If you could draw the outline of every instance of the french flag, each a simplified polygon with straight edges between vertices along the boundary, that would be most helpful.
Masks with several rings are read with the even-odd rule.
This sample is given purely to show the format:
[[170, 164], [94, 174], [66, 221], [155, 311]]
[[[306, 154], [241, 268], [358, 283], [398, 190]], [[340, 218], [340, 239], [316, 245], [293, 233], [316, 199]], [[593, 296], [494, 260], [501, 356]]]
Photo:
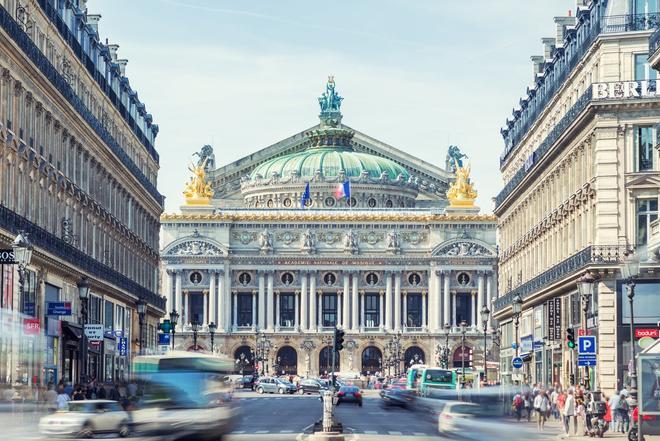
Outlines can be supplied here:
[[336, 188], [335, 195], [337, 199], [346, 198], [347, 202], [350, 198], [351, 191], [350, 188], [350, 181], [347, 180], [342, 183]]

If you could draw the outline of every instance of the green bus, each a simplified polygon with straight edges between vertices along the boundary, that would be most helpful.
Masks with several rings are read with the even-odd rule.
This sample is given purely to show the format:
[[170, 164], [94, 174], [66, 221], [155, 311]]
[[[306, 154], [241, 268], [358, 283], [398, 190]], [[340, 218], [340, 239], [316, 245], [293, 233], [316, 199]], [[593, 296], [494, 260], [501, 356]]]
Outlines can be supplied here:
[[413, 365], [408, 369], [407, 380], [407, 387], [412, 390], [416, 390], [420, 396], [428, 396], [432, 395], [437, 391], [456, 390], [458, 382], [456, 372], [448, 369], [444, 369], [437, 367], [430, 367], [423, 365]]

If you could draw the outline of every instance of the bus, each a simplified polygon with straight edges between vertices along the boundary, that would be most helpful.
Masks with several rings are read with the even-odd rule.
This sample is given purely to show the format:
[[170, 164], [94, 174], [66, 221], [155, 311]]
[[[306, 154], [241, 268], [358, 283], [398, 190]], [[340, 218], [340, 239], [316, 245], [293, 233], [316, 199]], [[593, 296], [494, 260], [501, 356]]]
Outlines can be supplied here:
[[454, 371], [458, 379], [459, 385], [464, 383], [466, 387], [474, 389], [479, 389], [481, 384], [480, 380], [482, 375], [483, 370], [476, 370], [472, 368], [465, 368], [464, 371], [465, 375], [463, 379], [463, 368], [455, 368]]
[[437, 391], [457, 390], [457, 376], [454, 371], [437, 367], [431, 367], [424, 365], [413, 365], [408, 369], [407, 382], [408, 389], [416, 390], [420, 396], [427, 396], [436, 394]]

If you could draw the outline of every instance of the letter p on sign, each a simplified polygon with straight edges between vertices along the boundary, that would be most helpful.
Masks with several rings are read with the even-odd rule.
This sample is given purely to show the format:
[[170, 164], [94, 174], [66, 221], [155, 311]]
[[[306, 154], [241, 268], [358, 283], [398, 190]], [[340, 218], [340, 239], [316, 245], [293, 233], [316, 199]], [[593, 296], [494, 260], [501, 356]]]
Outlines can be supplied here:
[[578, 336], [578, 354], [596, 354], [596, 336]]

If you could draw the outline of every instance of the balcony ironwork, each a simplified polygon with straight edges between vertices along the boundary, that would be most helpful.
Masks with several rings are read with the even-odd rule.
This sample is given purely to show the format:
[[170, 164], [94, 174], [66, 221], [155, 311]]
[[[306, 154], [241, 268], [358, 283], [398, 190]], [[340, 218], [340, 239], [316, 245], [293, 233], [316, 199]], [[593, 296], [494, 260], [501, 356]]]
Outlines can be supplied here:
[[35, 247], [40, 248], [59, 259], [90, 274], [99, 279], [116, 286], [130, 294], [142, 299], [159, 310], [165, 311], [166, 299], [90, 256], [46, 230], [6, 207], [0, 203], [0, 227], [16, 235], [21, 230], [25, 231], [29, 236]]
[[496, 299], [495, 303], [495, 311], [498, 311], [511, 304], [516, 295], [520, 295], [522, 299], [529, 297], [540, 290], [574, 273], [591, 264], [607, 264], [618, 265], [622, 262], [625, 252], [629, 249], [624, 245], [593, 245], [587, 247], [555, 265], [551, 268]]
[[594, 43], [599, 35], [606, 34], [640, 31], [646, 31], [656, 28], [660, 20], [660, 13], [615, 15], [611, 16], [601, 16], [603, 2], [593, 1], [588, 11], [584, 10], [578, 13], [578, 23], [575, 29], [568, 31], [563, 46], [556, 49], [553, 55], [553, 59], [545, 64], [545, 70], [543, 75], [538, 77], [533, 89], [529, 90], [528, 96], [521, 100], [521, 109], [515, 112], [512, 120], [507, 120], [507, 127], [502, 132], [506, 147], [500, 158], [500, 167], [504, 165], [509, 157], [542, 114], [548, 104], [559, 91], [567, 79]]
[[651, 57], [660, 47], [660, 27], [658, 27], [651, 35], [649, 39], [649, 56]]

